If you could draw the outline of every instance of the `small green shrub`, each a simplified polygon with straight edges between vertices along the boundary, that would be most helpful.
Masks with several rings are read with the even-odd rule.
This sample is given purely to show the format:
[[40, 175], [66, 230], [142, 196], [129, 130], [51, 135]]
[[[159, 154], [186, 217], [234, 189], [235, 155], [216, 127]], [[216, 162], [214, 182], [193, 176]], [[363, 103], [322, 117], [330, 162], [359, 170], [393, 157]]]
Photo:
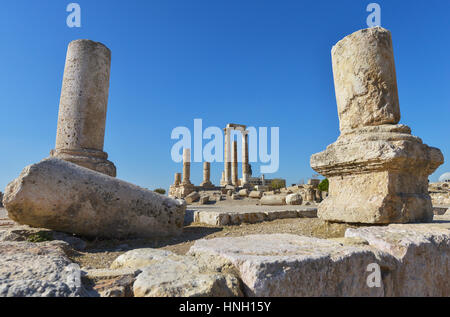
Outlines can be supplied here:
[[325, 180], [322, 180], [318, 186], [318, 189], [325, 192], [328, 192], [329, 188], [329, 183], [328, 179], [323, 179]]
[[165, 191], [167, 190], [160, 188], [156, 189], [153, 191], [162, 195], [163, 195], [167, 192]]
[[53, 237], [51, 233], [46, 231], [41, 231], [30, 235], [27, 239], [28, 242], [37, 243], [48, 241], [52, 241], [53, 239]]
[[274, 190], [284, 188], [285, 186], [286, 185], [284, 180], [280, 179], [273, 179], [271, 183], [271, 189]]

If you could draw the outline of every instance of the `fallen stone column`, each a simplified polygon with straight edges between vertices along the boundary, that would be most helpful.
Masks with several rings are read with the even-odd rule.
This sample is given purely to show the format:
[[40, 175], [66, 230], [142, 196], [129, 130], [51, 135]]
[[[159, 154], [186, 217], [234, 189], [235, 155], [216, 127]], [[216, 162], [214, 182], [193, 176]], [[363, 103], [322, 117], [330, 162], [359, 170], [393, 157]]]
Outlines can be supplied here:
[[111, 176], [116, 177], [116, 168], [114, 164], [107, 160], [108, 154], [103, 151], [110, 76], [111, 52], [107, 47], [100, 43], [88, 40], [75, 40], [69, 44], [66, 59], [60, 102], [55, 150], [50, 151], [50, 155]]
[[353, 223], [386, 224], [390, 223], [429, 222], [433, 217], [432, 205], [428, 190], [428, 177], [443, 161], [443, 156], [440, 150], [423, 144], [420, 138], [411, 135], [411, 129], [404, 125], [399, 125], [400, 113], [391, 36], [389, 31], [380, 27], [357, 31], [337, 43], [332, 49], [333, 69], [341, 134], [336, 142], [327, 147], [325, 151], [311, 156], [311, 168], [329, 179], [329, 196], [319, 205], [318, 216], [324, 220]]
[[114, 238], [144, 238], [177, 235], [182, 232], [186, 206], [182, 202], [166, 197], [124, 181], [102, 174], [56, 158], [50, 158], [25, 168], [17, 179], [13, 181], [7, 186], [3, 202], [10, 218], [21, 224], [77, 234], [84, 236]]

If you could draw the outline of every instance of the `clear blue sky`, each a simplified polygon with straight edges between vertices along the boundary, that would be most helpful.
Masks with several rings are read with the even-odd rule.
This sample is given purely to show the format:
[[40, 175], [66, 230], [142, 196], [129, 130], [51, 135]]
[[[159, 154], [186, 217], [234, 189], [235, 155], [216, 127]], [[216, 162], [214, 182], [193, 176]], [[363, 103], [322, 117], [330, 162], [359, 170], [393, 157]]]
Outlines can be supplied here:
[[[72, 40], [86, 38], [102, 42], [110, 48], [113, 56], [105, 148], [118, 169], [118, 177], [151, 189], [158, 187], [168, 188], [175, 172], [182, 170], [181, 164], [171, 162], [170, 150], [175, 141], [170, 139], [171, 130], [178, 126], [193, 127], [194, 118], [202, 118], [204, 126], [223, 126], [230, 122], [259, 126], [280, 126], [280, 170], [270, 177], [285, 177], [290, 184], [309, 177], [315, 172], [309, 166], [310, 155], [323, 150], [338, 137], [339, 131], [330, 55], [331, 47], [343, 37], [359, 29], [366, 28], [366, 6], [372, 1], [196, 0], [79, 0], [82, 10], [82, 27], [69, 29], [66, 25], [66, 5], [73, 1], [58, 0], [22, 1], [2, 1], [0, 8], [0, 108], [0, 191], [25, 167], [44, 158], [54, 146], [60, 93], [67, 45]], [[439, 175], [450, 170], [450, 25], [450, 0], [407, 1], [378, 1], [382, 9], [381, 25], [392, 32], [402, 117], [401, 122], [408, 125], [426, 143], [441, 149], [448, 161], [430, 178], [435, 182]], [[198, 185], [202, 180], [201, 163], [192, 166], [192, 181]], [[213, 163], [212, 179], [217, 185], [224, 164]]]

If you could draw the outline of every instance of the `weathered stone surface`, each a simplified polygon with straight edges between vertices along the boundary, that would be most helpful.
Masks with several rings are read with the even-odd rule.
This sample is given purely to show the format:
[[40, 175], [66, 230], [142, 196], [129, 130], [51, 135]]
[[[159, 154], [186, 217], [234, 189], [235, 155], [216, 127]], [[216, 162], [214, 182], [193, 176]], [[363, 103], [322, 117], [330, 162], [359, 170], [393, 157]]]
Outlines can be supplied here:
[[239, 196], [243, 197], [247, 197], [249, 196], [249, 192], [248, 189], [241, 189], [239, 192]]
[[340, 138], [323, 152], [311, 156], [311, 167], [329, 179], [329, 196], [320, 204], [318, 215], [324, 220], [358, 223], [376, 223], [380, 224], [418, 222], [428, 222], [432, 220], [433, 213], [430, 197], [428, 193], [428, 177], [444, 161], [440, 149], [427, 146], [417, 137], [411, 135], [411, 129], [404, 125], [398, 125], [400, 114], [390, 31], [377, 27], [356, 32], [341, 40], [332, 50], [333, 60], [333, 68], [341, 131]]
[[130, 275], [124, 276], [106, 280], [102, 280], [98, 281], [94, 288], [100, 297], [134, 297], [133, 290], [133, 285], [136, 279], [136, 278]]
[[134, 297], [132, 288], [137, 275], [141, 273], [141, 270], [134, 268], [121, 268], [119, 269], [82, 269], [82, 276], [84, 280], [89, 278], [89, 283], [85, 283], [91, 287], [88, 290], [90, 296], [95, 297]]
[[104, 279], [108, 280], [112, 279], [121, 278], [125, 276], [137, 276], [142, 271], [133, 267], [124, 267], [120, 267], [116, 269], [110, 268], [112, 269], [82, 269], [82, 275], [90, 279], [97, 280]]
[[4, 202], [10, 218], [22, 224], [77, 234], [84, 236], [119, 238], [130, 237], [150, 237], [176, 235], [181, 233], [183, 225], [185, 206], [183, 202], [160, 195], [121, 180], [116, 179], [59, 159], [51, 158], [25, 168], [19, 177], [8, 185], [5, 193]]
[[438, 149], [430, 147], [422, 143], [420, 139], [411, 135], [408, 127], [400, 125], [384, 125], [356, 131], [352, 133], [340, 136], [336, 142], [327, 147], [326, 151], [313, 155], [311, 159], [311, 167], [329, 179], [329, 196], [319, 205], [319, 217], [326, 220], [362, 223], [383, 223], [428, 222], [432, 220], [433, 213], [430, 197], [428, 193], [428, 177], [443, 161], [442, 153]]
[[78, 266], [73, 264], [66, 256], [60, 246], [54, 243], [39, 243], [39, 244], [24, 242], [0, 242], [0, 297], [64, 297], [85, 296], [85, 291], [80, 282], [80, 271]]
[[193, 204], [191, 203], [195, 202], [199, 201], [200, 197], [200, 194], [197, 192], [193, 192], [191, 193], [185, 197], [185, 200], [187, 204]]
[[[199, 258], [204, 256], [232, 264], [239, 271], [239, 275], [245, 286], [246, 296], [450, 296], [450, 216], [438, 216], [436, 221], [430, 224], [396, 224], [387, 226], [363, 227], [356, 229], [348, 229], [344, 238], [325, 240], [285, 234], [261, 235], [203, 240], [197, 241], [188, 253]], [[367, 283], [373, 270], [373, 265], [378, 265], [381, 270], [380, 287], [370, 287]]]
[[429, 186], [429, 193], [432, 200], [432, 202], [433, 206], [438, 207], [446, 207], [450, 208], [450, 185], [449, 183], [445, 183], [439, 182], [441, 183], [430, 183]]
[[391, 255], [398, 261], [397, 269], [391, 272], [392, 284], [385, 288], [386, 296], [450, 296], [450, 221], [442, 221], [442, 222], [430, 224], [401, 224], [390, 225], [386, 227], [366, 227], [355, 229], [347, 229], [345, 237], [357, 237], [367, 240], [370, 245]]
[[103, 151], [110, 76], [111, 52], [104, 44], [83, 39], [70, 42], [68, 47], [61, 94], [56, 143], [55, 149], [51, 151], [51, 155], [111, 176], [116, 176], [116, 168], [113, 163], [107, 160], [108, 155]]
[[278, 195], [264, 195], [260, 200], [261, 205], [286, 205], [286, 196]]
[[141, 248], [132, 250], [125, 253], [116, 258], [111, 265], [111, 269], [115, 270], [120, 269], [130, 268], [137, 269], [144, 267], [155, 262], [169, 259], [176, 260], [180, 259], [181, 257], [169, 251], [157, 249], [147, 248]]
[[434, 215], [444, 215], [446, 213], [449, 208], [447, 207], [441, 207], [433, 206], [433, 211]]
[[133, 289], [135, 297], [219, 297], [242, 296], [239, 287], [239, 282], [234, 276], [211, 272], [200, 273], [196, 263], [188, 258], [186, 258], [182, 261], [170, 261], [163, 263], [156, 263], [143, 268], [143, 272], [138, 276], [134, 284]]
[[[36, 228], [30, 227], [26, 225], [19, 225], [16, 223], [11, 221], [11, 222], [7, 227], [0, 224], [0, 241], [9, 241], [13, 242], [26, 241], [41, 237], [48, 241], [61, 241], [67, 243], [68, 247], [80, 251], [86, 249], [86, 242], [79, 238], [72, 235], [61, 232], [53, 231], [45, 229], [40, 228]], [[6, 227], [4, 229], [1, 227]]]
[[197, 258], [189, 256], [182, 256], [174, 254], [172, 252], [147, 248], [130, 251], [118, 257], [112, 264], [111, 268], [138, 268], [143, 271], [138, 275], [133, 287], [135, 297], [185, 297], [212, 296], [216, 297], [225, 296], [242, 296], [238, 279], [231, 274], [226, 272], [226, 265], [223, 263], [212, 258]]
[[243, 223], [256, 223], [266, 221], [270, 221], [278, 219], [295, 218], [313, 218], [317, 217], [317, 208], [311, 207], [305, 207], [293, 209], [267, 210], [267, 206], [266, 208], [259, 206], [243, 206], [243, 207], [218, 210], [217, 211], [213, 210], [189, 210], [186, 212], [192, 214], [190, 222], [201, 223], [218, 226], [235, 225], [239, 225]]
[[385, 124], [397, 124], [400, 119], [400, 112], [394, 58], [391, 35], [389, 31], [380, 27], [375, 27], [358, 31], [344, 38], [333, 47], [332, 52], [333, 71], [340, 124], [341, 131], [366, 126]]
[[272, 235], [255, 235], [240, 237], [198, 240], [190, 250], [189, 254], [199, 257], [203, 256], [221, 258], [235, 266], [245, 287], [245, 296], [270, 296], [274, 297], [283, 296], [384, 296], [384, 288], [368, 288], [366, 281], [368, 275], [366, 271], [368, 264], [376, 262], [390, 268], [394, 266], [389, 256], [370, 247], [362, 245], [345, 245], [335, 241], [319, 239], [287, 234], [276, 234]]
[[206, 196], [201, 196], [199, 202], [199, 203], [203, 205], [208, 203], [210, 200], [209, 201], [209, 196], [205, 195]]
[[286, 204], [289, 205], [301, 205], [303, 201], [303, 200], [300, 194], [294, 193], [295, 194], [290, 194], [286, 196]]
[[263, 196], [263, 192], [259, 191], [252, 191], [249, 193], [249, 197], [251, 198], [255, 198], [259, 199]]

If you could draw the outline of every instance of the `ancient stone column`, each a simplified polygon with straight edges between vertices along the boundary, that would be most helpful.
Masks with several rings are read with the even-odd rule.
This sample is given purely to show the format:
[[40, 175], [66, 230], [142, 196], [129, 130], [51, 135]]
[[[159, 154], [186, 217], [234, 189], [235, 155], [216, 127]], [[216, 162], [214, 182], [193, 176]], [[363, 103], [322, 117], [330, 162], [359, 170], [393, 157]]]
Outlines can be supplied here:
[[190, 153], [190, 149], [183, 149], [183, 177], [182, 184], [191, 184], [190, 179], [190, 158], [191, 160]]
[[213, 187], [213, 185], [210, 180], [210, 162], [204, 162], [203, 165], [203, 181], [201, 184], [201, 186], [206, 187]]
[[50, 155], [111, 176], [116, 177], [116, 168], [113, 163], [107, 160], [108, 155], [103, 151], [110, 75], [111, 53], [109, 49], [102, 44], [88, 40], [75, 40], [69, 44], [66, 59], [60, 102], [56, 142], [55, 149], [51, 151]]
[[380, 27], [357, 31], [337, 43], [332, 50], [333, 70], [341, 133], [337, 141], [329, 146], [325, 151], [312, 155], [311, 160], [312, 168], [329, 179], [329, 196], [318, 206], [318, 216], [324, 220], [353, 223], [387, 224], [392, 223], [423, 222], [431, 221], [433, 217], [432, 205], [428, 190], [428, 177], [443, 161], [443, 155], [439, 149], [427, 146], [417, 137], [411, 135], [411, 129], [407, 126], [397, 124], [400, 118], [400, 114], [391, 35], [389, 31]]
[[332, 61], [337, 104], [341, 132], [365, 126], [375, 126], [385, 124], [397, 124], [400, 119], [400, 113], [394, 57], [390, 31], [379, 27], [358, 31], [338, 42], [332, 49]]
[[169, 187], [169, 197], [178, 198], [182, 198], [180, 187], [182, 180], [182, 174], [180, 173], [175, 173], [174, 179], [174, 183]]
[[244, 185], [248, 183], [248, 178], [250, 177], [249, 164], [249, 158], [248, 135], [248, 131], [243, 131], [242, 134], [242, 185]]
[[224, 148], [225, 146], [224, 153], [224, 181], [223, 185], [228, 185], [232, 183], [231, 180], [231, 152], [230, 141], [231, 143], [230, 136], [230, 129], [226, 128], [224, 130], [225, 141], [224, 139]]
[[177, 186], [181, 184], [182, 178], [182, 174], [180, 173], [175, 173], [174, 180], [174, 185]]
[[239, 186], [238, 171], [238, 158], [237, 145], [237, 141], [233, 141], [232, 154], [232, 184], [235, 186]]

